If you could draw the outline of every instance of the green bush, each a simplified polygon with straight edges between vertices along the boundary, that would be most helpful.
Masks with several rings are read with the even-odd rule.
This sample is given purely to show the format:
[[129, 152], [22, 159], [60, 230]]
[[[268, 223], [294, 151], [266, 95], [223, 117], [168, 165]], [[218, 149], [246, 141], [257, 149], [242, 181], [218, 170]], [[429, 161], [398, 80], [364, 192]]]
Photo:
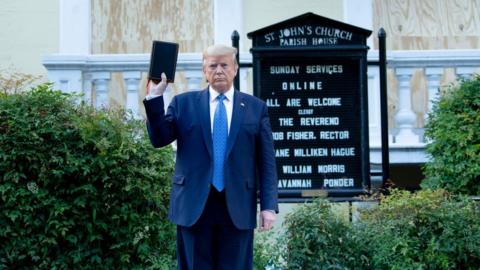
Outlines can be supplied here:
[[155, 152], [151, 147], [143, 124], [118, 111], [97, 111], [76, 101], [74, 96], [52, 90], [49, 84], [43, 84], [30, 91], [12, 94], [0, 93], [0, 269], [168, 269], [173, 266], [175, 243], [174, 227], [166, 220], [170, 177], [173, 170], [172, 150], [168, 147]]
[[282, 247], [280, 243], [281, 241], [279, 236], [274, 234], [279, 233], [274, 230], [270, 230], [272, 231], [255, 233], [254, 238], [253, 270], [263, 270], [267, 267], [273, 268], [282, 265], [281, 260], [281, 249]]
[[360, 223], [355, 224], [357, 233], [364, 236], [362, 246], [368, 247], [368, 255], [373, 269], [477, 269], [480, 265], [480, 211], [473, 201], [465, 197], [454, 197], [442, 190], [431, 191], [425, 190], [412, 194], [406, 191], [393, 190], [391, 195], [383, 198], [379, 206], [362, 212]]
[[368, 266], [368, 259], [364, 255], [359, 243], [359, 239], [348, 220], [343, 219], [334, 213], [331, 208], [331, 204], [325, 200], [319, 199], [312, 203], [303, 205], [297, 208], [287, 216], [284, 223], [285, 229], [285, 239], [283, 252], [282, 256], [285, 261], [285, 269], [347, 269], [362, 268]]
[[422, 183], [422, 187], [429, 188], [442, 188], [454, 193], [474, 195], [480, 195], [480, 76], [477, 76], [474, 80], [462, 81], [457, 85], [452, 85], [440, 99], [434, 103], [432, 111], [429, 115], [425, 130], [426, 137], [431, 140], [426, 149], [431, 156], [431, 160], [425, 164], [425, 170], [426, 178]]
[[466, 196], [454, 196], [443, 190], [424, 190], [413, 193], [397, 190], [391, 190], [391, 195], [380, 198], [380, 203], [374, 207], [362, 209], [358, 220], [350, 223], [339, 217], [331, 203], [324, 200], [318, 200], [295, 208], [286, 218], [284, 224], [284, 233], [271, 240], [267, 236], [259, 238], [255, 252], [258, 263], [255, 269], [263, 269], [267, 265], [275, 265], [279, 269], [373, 269], [377, 270], [390, 269], [477, 269], [480, 265], [480, 212], [479, 205]]

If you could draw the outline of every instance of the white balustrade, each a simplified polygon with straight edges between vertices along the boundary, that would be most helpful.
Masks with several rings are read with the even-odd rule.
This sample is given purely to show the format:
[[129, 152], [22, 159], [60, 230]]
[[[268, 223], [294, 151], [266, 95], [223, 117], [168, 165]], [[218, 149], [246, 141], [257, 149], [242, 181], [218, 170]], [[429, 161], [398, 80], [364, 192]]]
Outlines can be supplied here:
[[83, 95], [84, 101], [88, 104], [92, 104], [93, 102], [93, 92], [92, 87], [93, 89], [92, 74], [90, 73], [84, 73], [83, 76]]
[[456, 68], [456, 73], [457, 75], [465, 80], [469, 80], [471, 78], [475, 71], [476, 67], [468, 66], [461, 66]]
[[[428, 95], [428, 105], [425, 109], [426, 113], [431, 110], [431, 102], [438, 97], [438, 92], [445, 68], [454, 68], [457, 75], [462, 78], [469, 79], [480, 66], [480, 50], [434, 50], [430, 51], [387, 51], [387, 66], [393, 70], [398, 81], [399, 93], [397, 104], [398, 110], [395, 116], [394, 131], [398, 131], [391, 144], [393, 151], [398, 151], [399, 147], [405, 149], [423, 149], [424, 144], [418, 135], [414, 131], [417, 127], [416, 116], [412, 108], [412, 86], [410, 82], [414, 71], [422, 68], [427, 82], [427, 89], [423, 89]], [[142, 74], [148, 71], [150, 54], [116, 54], [74, 55], [56, 54], [44, 57], [43, 64], [47, 68], [49, 79], [55, 83], [55, 87], [65, 92], [83, 92], [85, 101], [91, 103], [95, 100], [95, 106], [108, 106], [108, 88], [112, 72], [119, 72], [123, 75], [127, 99], [125, 104], [126, 108], [138, 114], [139, 98], [138, 89]], [[177, 65], [177, 73], [182, 74], [186, 81], [186, 88], [190, 90], [197, 90], [201, 88], [203, 78], [202, 67], [202, 53], [181, 53], [178, 58]], [[378, 81], [378, 66], [372, 66], [368, 68], [369, 91], [370, 133], [374, 138], [374, 142], [378, 141], [380, 132], [380, 124], [378, 94], [379, 89], [376, 85]], [[246, 92], [253, 93], [253, 88], [249, 80], [250, 68], [243, 68], [239, 71], [241, 90]], [[240, 53], [240, 63], [245, 64], [252, 63], [252, 56], [248, 53]], [[368, 54], [368, 61], [378, 61], [378, 51], [370, 50]], [[173, 90], [168, 90], [165, 95], [167, 105], [173, 94]], [[371, 143], [372, 147], [377, 147], [379, 143]]]
[[427, 79], [428, 97], [428, 106], [423, 119], [427, 120], [428, 116], [428, 114], [432, 109], [433, 100], [434, 101], [439, 98], [438, 97], [440, 86], [441, 80], [444, 72], [444, 68], [442, 67], [429, 67], [425, 68], [425, 74]]
[[83, 87], [83, 68], [86, 62], [85, 56], [81, 55], [49, 55], [43, 62], [48, 71], [48, 76], [50, 81], [54, 82], [56, 88], [65, 92], [81, 92]]
[[111, 75], [110, 72], [94, 72], [96, 73], [92, 73], [92, 79], [93, 85], [95, 89], [96, 95], [96, 103], [95, 103], [97, 108], [108, 107], [109, 103], [108, 92], [108, 87]]
[[[240, 68], [238, 72], [239, 76], [240, 88], [239, 90], [245, 92], [252, 94], [253, 94], [253, 86], [251, 86], [248, 82], [248, 77], [251, 72], [251, 68]], [[240, 64], [248, 64], [252, 63], [252, 59], [250, 54], [240, 54], [239, 60]]]
[[397, 68], [395, 71], [396, 76], [397, 76], [399, 92], [399, 108], [397, 113], [395, 116], [396, 123], [399, 130], [398, 134], [395, 137], [395, 142], [398, 143], [408, 145], [415, 145], [419, 143], [419, 137], [413, 131], [414, 126], [416, 119], [416, 117], [412, 109], [411, 102], [411, 96], [410, 81], [413, 74], [414, 68]]
[[186, 70], [183, 72], [187, 81], [187, 89], [192, 90], [200, 90], [200, 85], [203, 77], [202, 72], [199, 72], [199, 70]]
[[202, 59], [202, 55], [199, 53], [185, 53], [179, 55], [177, 63], [177, 72], [183, 72], [184, 76], [187, 81], [187, 89], [192, 90], [200, 90], [200, 86], [203, 78], [202, 65], [203, 60]]
[[126, 97], [126, 109], [132, 112], [133, 116], [137, 117], [139, 114], [138, 107], [139, 97], [138, 93], [139, 93], [138, 88], [140, 80], [142, 75], [140, 71], [127, 71], [123, 73], [123, 77], [126, 87], [127, 94]]
[[[379, 67], [373, 67], [368, 69], [368, 102], [369, 106], [368, 110], [369, 130], [370, 146], [372, 147], [381, 148], [381, 119], [380, 96], [380, 84]], [[389, 141], [393, 141], [390, 135], [389, 137]]]

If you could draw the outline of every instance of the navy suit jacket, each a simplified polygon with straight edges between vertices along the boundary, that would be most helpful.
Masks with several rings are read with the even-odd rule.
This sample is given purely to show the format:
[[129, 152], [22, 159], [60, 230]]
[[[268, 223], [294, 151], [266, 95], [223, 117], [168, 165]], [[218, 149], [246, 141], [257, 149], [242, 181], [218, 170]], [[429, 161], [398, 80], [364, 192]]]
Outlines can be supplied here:
[[[192, 91], [175, 96], [165, 114], [163, 96], [144, 101], [147, 117], [147, 127], [151, 142], [154, 147], [161, 147], [169, 144], [177, 139], [177, 148], [175, 169], [172, 181], [172, 188], [170, 197], [169, 218], [175, 224], [188, 227], [193, 225], [198, 220], [204, 209], [209, 193], [213, 170], [212, 139], [209, 104], [209, 94], [208, 88], [201, 91]], [[231, 125], [226, 149], [224, 176], [226, 202], [232, 221], [238, 229], [253, 229], [256, 225], [257, 195], [260, 199], [260, 210], [268, 209], [278, 211], [277, 198], [278, 197], [276, 168], [272, 134], [266, 103], [253, 96], [235, 90]]]

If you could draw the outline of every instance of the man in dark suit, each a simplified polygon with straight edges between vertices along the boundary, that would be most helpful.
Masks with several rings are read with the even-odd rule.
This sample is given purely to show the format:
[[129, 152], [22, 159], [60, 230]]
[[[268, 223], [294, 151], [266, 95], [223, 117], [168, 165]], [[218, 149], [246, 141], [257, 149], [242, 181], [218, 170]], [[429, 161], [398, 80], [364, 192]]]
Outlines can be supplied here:
[[257, 196], [260, 200], [260, 230], [268, 230], [272, 228], [278, 208], [277, 201], [277, 178], [272, 134], [266, 104], [257, 98], [234, 89], [233, 80], [239, 68], [235, 58], [236, 48], [224, 45], [214, 45], [205, 50], [203, 56], [203, 71], [209, 83], [208, 87], [201, 91], [192, 91], [175, 96], [165, 114], [164, 107], [163, 94], [167, 86], [165, 74], [160, 83], [150, 85], [148, 94], [144, 102], [147, 116], [147, 127], [152, 144], [156, 147], [161, 147], [177, 141], [176, 163], [170, 200], [169, 219], [177, 225], [177, 253], [179, 269], [198, 269], [202, 270], [215, 269], [241, 270], [252, 269], [253, 245], [253, 230], [256, 226]]

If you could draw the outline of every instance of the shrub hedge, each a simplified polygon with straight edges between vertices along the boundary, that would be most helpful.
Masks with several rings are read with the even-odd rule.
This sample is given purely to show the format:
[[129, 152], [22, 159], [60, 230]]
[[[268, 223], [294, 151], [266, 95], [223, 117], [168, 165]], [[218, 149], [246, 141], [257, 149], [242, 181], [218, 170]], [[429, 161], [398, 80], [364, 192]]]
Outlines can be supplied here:
[[118, 111], [98, 111], [77, 101], [74, 96], [52, 90], [50, 84], [43, 84], [29, 91], [12, 94], [0, 93], [0, 269], [170, 269], [174, 261], [175, 237], [174, 228], [166, 219], [170, 175], [173, 170], [173, 153], [169, 147], [155, 152], [151, 147], [143, 124]]
[[[280, 269], [394, 269], [478, 269], [480, 262], [480, 210], [477, 203], [467, 197], [453, 196], [443, 190], [423, 190], [412, 194], [406, 191], [391, 190], [391, 194], [380, 199], [379, 205], [361, 211], [360, 219], [352, 223], [338, 217], [326, 200], [319, 200], [298, 207], [284, 220], [285, 232], [272, 241], [276, 243], [274, 248], [269, 247], [267, 251], [256, 250], [263, 262]], [[257, 249], [266, 248], [265, 245], [256, 245]], [[270, 253], [270, 260], [264, 257]]]
[[406, 191], [394, 190], [390, 195], [382, 198], [380, 204], [376, 207], [363, 212], [359, 223], [355, 224], [358, 234], [362, 235], [363, 242], [362, 246], [366, 247], [373, 269], [477, 269], [480, 265], [480, 212], [477, 204], [467, 197], [453, 196], [443, 190], [424, 190], [412, 194]]
[[[286, 264], [286, 269], [351, 269], [365, 265], [365, 257], [359, 247], [359, 240], [353, 229], [347, 220], [338, 216], [332, 211], [330, 203], [325, 200], [317, 200], [310, 204], [305, 204], [299, 207], [287, 216], [284, 223], [285, 229], [284, 248], [283, 257]], [[278, 243], [282, 243], [281, 239]]]
[[461, 83], [450, 86], [442, 96], [434, 103], [432, 111], [429, 115], [425, 130], [426, 137], [431, 140], [426, 149], [431, 156], [430, 161], [426, 163], [425, 168], [426, 179], [420, 184], [425, 188], [442, 188], [451, 192], [472, 195], [480, 195], [480, 77], [478, 74], [474, 79], [465, 81], [459, 81]]

